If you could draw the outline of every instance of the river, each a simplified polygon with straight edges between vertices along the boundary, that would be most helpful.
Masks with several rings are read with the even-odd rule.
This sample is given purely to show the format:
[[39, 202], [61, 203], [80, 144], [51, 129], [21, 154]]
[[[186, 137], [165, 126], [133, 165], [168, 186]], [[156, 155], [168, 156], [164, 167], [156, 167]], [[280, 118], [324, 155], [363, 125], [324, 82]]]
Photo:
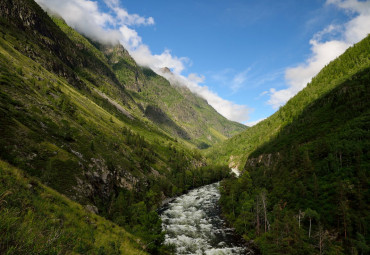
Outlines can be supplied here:
[[219, 188], [219, 183], [215, 183], [192, 190], [186, 194], [178, 197], [174, 200], [166, 205], [161, 211], [162, 227], [166, 232], [165, 243], [174, 245], [176, 248], [176, 254], [198, 254], [202, 255], [231, 254], [249, 255], [254, 253], [243, 245], [240, 237], [236, 236], [233, 229], [227, 227], [226, 223], [221, 217], [221, 213], [218, 201], [220, 197]]

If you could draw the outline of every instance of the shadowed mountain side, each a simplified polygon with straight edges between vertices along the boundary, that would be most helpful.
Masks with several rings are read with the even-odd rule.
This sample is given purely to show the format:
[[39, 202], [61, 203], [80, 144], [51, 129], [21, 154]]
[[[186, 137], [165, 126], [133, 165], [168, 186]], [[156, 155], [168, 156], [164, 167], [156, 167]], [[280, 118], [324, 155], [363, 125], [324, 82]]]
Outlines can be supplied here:
[[[370, 165], [370, 66], [369, 62], [370, 50], [369, 37], [367, 37], [325, 68], [301, 93], [291, 100], [289, 104], [295, 103], [293, 110], [301, 107], [302, 95], [309, 97], [310, 86], [327, 85], [332, 89], [319, 88], [320, 93], [298, 113], [294, 114], [285, 106], [276, 114], [290, 116], [290, 121], [282, 127], [266, 142], [255, 143], [256, 149], [246, 154], [247, 159], [240, 178], [223, 182], [221, 202], [225, 215], [232, 223], [239, 233], [245, 235], [246, 240], [253, 239], [263, 254], [366, 254], [370, 249], [368, 232], [370, 227], [369, 203], [370, 191], [369, 173]], [[271, 116], [265, 122], [271, 126], [273, 120]], [[354, 63], [356, 68], [346, 69]], [[325, 83], [315, 83], [324, 78]]]
[[[263, 144], [250, 154], [250, 158], [254, 158], [261, 153], [275, 153], [284, 150], [287, 145], [296, 144], [304, 144], [309, 143], [316, 139], [322, 139], [327, 136], [334, 135], [338, 133], [352, 121], [359, 118], [366, 122], [370, 108], [370, 78], [370, 68], [366, 68], [350, 77], [331, 91], [322, 97], [314, 101], [304, 109], [300, 115], [293, 120], [294, 121], [281, 129], [276, 137], [268, 142]], [[353, 139], [358, 139], [361, 133], [351, 132], [347, 134], [352, 136]], [[366, 125], [359, 125], [360, 129]], [[363, 132], [364, 140], [367, 138]]]
[[289, 124], [301, 114], [305, 108], [317, 99], [329, 92], [337, 86], [338, 86], [354, 74], [368, 68], [370, 64], [370, 36], [367, 37], [349, 49], [335, 60], [330, 63], [319, 72], [306, 87], [290, 100], [274, 114], [265, 120], [237, 135], [225, 141], [215, 145], [207, 151], [207, 155], [214, 160], [220, 163], [238, 166], [242, 169], [250, 153], [257, 149], [260, 145], [274, 138], [282, 128]]
[[190, 138], [186, 131], [169, 118], [161, 109], [155, 106], [149, 105], [148, 105], [145, 110], [145, 115], [151, 120], [164, 130], [171, 134], [175, 136], [181, 137], [182, 139], [189, 140]]

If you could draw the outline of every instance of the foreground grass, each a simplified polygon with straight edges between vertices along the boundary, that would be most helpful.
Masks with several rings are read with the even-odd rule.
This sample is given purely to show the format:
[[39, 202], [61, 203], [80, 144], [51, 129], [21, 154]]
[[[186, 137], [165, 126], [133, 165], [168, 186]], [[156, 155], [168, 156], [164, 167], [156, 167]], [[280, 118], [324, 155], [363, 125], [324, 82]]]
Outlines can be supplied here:
[[0, 160], [0, 254], [147, 254], [140, 250], [140, 241], [120, 227], [101, 217], [88, 212], [81, 206], [55, 191], [43, 185], [37, 180], [26, 177], [22, 171]]

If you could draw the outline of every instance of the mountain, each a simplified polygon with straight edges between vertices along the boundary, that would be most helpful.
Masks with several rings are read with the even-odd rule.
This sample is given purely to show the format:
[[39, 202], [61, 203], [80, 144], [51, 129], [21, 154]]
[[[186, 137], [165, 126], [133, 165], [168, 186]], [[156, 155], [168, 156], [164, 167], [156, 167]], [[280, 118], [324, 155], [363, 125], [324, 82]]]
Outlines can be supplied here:
[[[36, 208], [28, 217], [35, 217], [35, 225], [42, 217], [42, 204], [32, 204], [43, 200], [50, 192], [57, 197], [65, 196], [103, 217], [102, 222], [107, 225], [107, 238], [124, 229], [142, 240], [139, 249], [154, 253], [164, 252], [161, 223], [156, 210], [164, 199], [181, 194], [191, 188], [219, 180], [228, 174], [226, 167], [209, 165], [195, 145], [203, 147], [245, 128], [244, 126], [227, 120], [217, 113], [204, 100], [185, 89], [173, 86], [162, 77], [146, 68], [139, 67], [121, 46], [104, 45], [91, 41], [68, 26], [58, 17], [51, 17], [32, 0], [0, 0], [0, 155], [2, 176], [7, 176], [7, 169], [19, 169], [26, 180], [36, 180], [39, 186], [48, 191], [33, 194], [34, 200], [10, 203], [6, 197], [2, 204], [7, 210], [23, 212], [27, 206]], [[193, 113], [205, 123], [214, 123], [215, 126], [186, 127], [187, 118], [172, 101], [181, 102], [184, 108], [194, 109]], [[116, 245], [97, 239], [96, 243], [81, 243], [81, 252], [98, 253], [95, 249], [110, 249]], [[22, 185], [23, 179], [12, 177], [10, 183], [0, 178], [5, 188], [1, 190], [0, 198], [9, 192], [16, 193], [10, 186]], [[10, 251], [27, 241], [20, 235], [9, 237], [12, 242], [1, 248]], [[74, 214], [57, 215], [56, 220], [66, 218], [65, 222], [73, 222], [78, 215], [85, 215], [81, 206]], [[14, 228], [24, 223], [27, 231], [32, 228], [26, 215], [20, 213]], [[62, 253], [79, 252], [76, 244], [69, 247], [60, 247]], [[62, 225], [61, 231], [78, 235], [79, 229]], [[46, 208], [60, 208], [59, 199], [52, 199]], [[30, 191], [22, 190], [19, 195], [30, 196]], [[135, 88], [136, 84], [145, 93], [143, 97]], [[95, 236], [101, 232], [86, 228]], [[5, 243], [6, 236], [0, 236], [0, 243]], [[127, 242], [114, 237], [114, 242]], [[136, 79], [134, 84], [129, 79]], [[116, 231], [116, 224], [120, 226]]]
[[[150, 69], [145, 67], [138, 66], [134, 60], [122, 45], [103, 45], [97, 42], [89, 41], [65, 24], [62, 19], [53, 16], [53, 20], [60, 28], [77, 46], [82, 45], [93, 55], [102, 60], [111, 70], [116, 75], [117, 79], [125, 88], [125, 92], [133, 98], [137, 105], [132, 108], [141, 110], [135, 112], [137, 118], [145, 119], [150, 121], [157, 127], [174, 137], [199, 148], [203, 149], [243, 131], [246, 127], [239, 123], [227, 120], [209, 105], [206, 100], [191, 92], [185, 85], [177, 84], [170, 84], [170, 82]], [[100, 85], [100, 89], [112, 97], [118, 94]], [[83, 75], [88, 75], [92, 81], [100, 79], [91, 72]], [[171, 71], [167, 67], [167, 73]]]
[[[179, 83], [171, 83], [166, 79], [148, 68], [138, 66], [125, 49], [121, 46], [107, 47], [106, 45], [99, 47], [105, 54], [120, 82], [126, 86], [127, 90], [134, 100], [139, 103], [144, 112], [145, 117], [161, 128], [163, 131], [197, 146], [200, 150], [206, 148], [216, 143], [225, 140], [242, 131], [247, 127], [239, 123], [230, 121], [218, 113], [208, 104], [206, 100], [190, 91], [186, 86]], [[161, 72], [171, 77], [174, 76], [168, 68], [164, 67]]]
[[[202, 149], [209, 147], [214, 144], [224, 140], [244, 130], [246, 127], [239, 123], [228, 120], [217, 112], [208, 104], [206, 100], [191, 92], [185, 85], [173, 84], [147, 67], [139, 67], [125, 48], [121, 45], [103, 45], [98, 42], [92, 41], [82, 36], [68, 26], [61, 18], [53, 17], [53, 20], [75, 45], [95, 56], [99, 59], [114, 73], [117, 80], [125, 89], [126, 94], [128, 95], [135, 101], [136, 105], [131, 107], [135, 112], [135, 116], [140, 119], [149, 120], [154, 125], [172, 136], [182, 140], [184, 142]], [[98, 85], [100, 90], [117, 100], [128, 101], [124, 99], [117, 98], [117, 92], [103, 85]], [[96, 73], [84, 70], [81, 74], [92, 81], [100, 81], [99, 78], [100, 73]]]
[[[221, 153], [234, 156], [231, 160], [238, 160], [243, 173], [241, 178], [228, 180], [223, 183], [221, 202], [226, 216], [246, 239], [254, 239], [262, 254], [367, 254], [370, 250], [369, 239], [370, 205], [369, 201], [370, 137], [370, 35], [349, 49], [342, 55], [325, 67], [307, 86], [276, 113], [264, 121], [220, 145], [225, 148]], [[224, 156], [223, 161], [230, 160]]]
[[[203, 99], [172, 78], [174, 74], [166, 67], [156, 71], [137, 65], [126, 49], [119, 45], [105, 45], [85, 37], [67, 25], [60, 17], [50, 16], [32, 0], [1, 0], [0, 6], [0, 234], [0, 254], [78, 254], [171, 254], [171, 248], [163, 245], [164, 236], [157, 210], [166, 199], [183, 193], [192, 188], [224, 179], [220, 184], [221, 196], [220, 202], [224, 215], [241, 235], [264, 254], [369, 254], [369, 148], [369, 106], [370, 36], [352, 47], [322, 70], [307, 86], [271, 117], [250, 128], [228, 120], [221, 116]], [[227, 165], [238, 168], [243, 172], [239, 179], [229, 175]]]
[[307, 84], [307, 87], [300, 92], [294, 97], [289, 100], [285, 105], [267, 119], [241, 133], [240, 133], [225, 141], [217, 144], [208, 150], [206, 154], [213, 159], [221, 163], [225, 163], [243, 168], [250, 153], [257, 149], [260, 145], [268, 141], [278, 135], [280, 130], [291, 123], [296, 118], [302, 114], [303, 110], [317, 99], [324, 95], [340, 84], [351, 74], [361, 71], [369, 65], [369, 51], [367, 47], [368, 43], [368, 38], [367, 38], [356, 47], [352, 47], [336, 60], [332, 62]]

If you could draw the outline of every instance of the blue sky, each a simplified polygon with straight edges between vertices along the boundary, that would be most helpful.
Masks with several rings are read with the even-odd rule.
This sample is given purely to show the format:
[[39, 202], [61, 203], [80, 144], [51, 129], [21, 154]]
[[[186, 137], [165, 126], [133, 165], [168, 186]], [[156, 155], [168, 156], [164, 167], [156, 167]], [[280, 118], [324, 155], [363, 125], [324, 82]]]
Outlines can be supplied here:
[[348, 47], [366, 36], [370, 31], [370, 1], [348, 0], [286, 0], [282, 1], [270, 0], [186, 0], [181, 1], [147, 0], [98, 0], [65, 0], [63, 5], [57, 0], [36, 0], [39, 4], [58, 13], [73, 27], [87, 35], [103, 41], [118, 40], [128, 49], [139, 64], [148, 65], [159, 73], [161, 67], [168, 66], [173, 70], [177, 82], [186, 85], [193, 91], [206, 98], [213, 107], [226, 117], [243, 123], [252, 124], [272, 114], [291, 97], [304, 87], [307, 82], [328, 62], [342, 53]]

